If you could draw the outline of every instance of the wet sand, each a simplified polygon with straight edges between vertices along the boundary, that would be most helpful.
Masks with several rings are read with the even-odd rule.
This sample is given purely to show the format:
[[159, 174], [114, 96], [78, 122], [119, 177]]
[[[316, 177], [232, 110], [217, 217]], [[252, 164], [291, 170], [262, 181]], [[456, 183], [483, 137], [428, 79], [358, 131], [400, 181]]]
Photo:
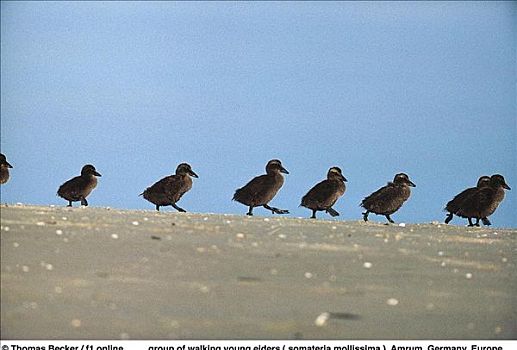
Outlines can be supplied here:
[[262, 217], [125, 210], [102, 208], [67, 208], [32, 206], [1, 206], [1, 335], [3, 339], [517, 339], [517, 308], [516, 229], [471, 228], [434, 223], [402, 226], [370, 222], [314, 220], [286, 217]]

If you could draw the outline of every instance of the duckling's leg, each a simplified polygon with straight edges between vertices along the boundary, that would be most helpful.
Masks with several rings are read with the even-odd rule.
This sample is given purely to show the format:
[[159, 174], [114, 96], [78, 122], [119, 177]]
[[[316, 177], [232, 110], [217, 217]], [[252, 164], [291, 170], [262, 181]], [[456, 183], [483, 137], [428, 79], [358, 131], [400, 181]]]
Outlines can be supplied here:
[[490, 226], [491, 224], [491, 223], [487, 217], [485, 217], [481, 219], [484, 225], [486, 226]]
[[314, 219], [316, 219], [316, 214], [317, 210], [316, 209], [312, 209], [312, 216], [309, 218]]
[[87, 202], [86, 198], [81, 198], [81, 205], [86, 206], [88, 206], [88, 202]]
[[467, 218], [469, 223], [468, 227], [471, 227], [475, 225], [472, 223], [472, 218], [469, 217]]
[[385, 215], [385, 216], [389, 222], [390, 223], [395, 223], [391, 218], [389, 214]]
[[67, 207], [72, 207], [72, 201], [69, 201], [69, 205], [68, 203]]
[[363, 217], [363, 219], [366, 223], [368, 220], [369, 211], [367, 210], [366, 212], [362, 213]]
[[186, 212], [186, 210], [182, 209], [184, 208], [179, 207], [174, 203], [170, 205], [172, 205], [172, 207], [174, 207], [177, 211], [182, 212]]
[[446, 223], [444, 224], [448, 224], [453, 218], [454, 213], [453, 215], [453, 213], [449, 213], [446, 217], [444, 222]]
[[480, 218], [476, 218], [476, 221], [474, 225], [478, 227], [481, 225], [479, 224]]
[[269, 205], [265, 204], [262, 206], [267, 209], [272, 211], [273, 214], [289, 214], [289, 212], [288, 210], [280, 209], [273, 207], [267, 206]]
[[247, 214], [245, 215], [252, 216], [253, 216], [253, 213], [252, 212], [254, 207], [253, 206], [249, 206], [249, 210]]
[[159, 208], [161, 207], [158, 205], [156, 205], [156, 210], [159, 211], [161, 210]]
[[340, 215], [339, 212], [338, 212], [332, 208], [329, 208], [325, 211], [333, 217], [339, 216]]

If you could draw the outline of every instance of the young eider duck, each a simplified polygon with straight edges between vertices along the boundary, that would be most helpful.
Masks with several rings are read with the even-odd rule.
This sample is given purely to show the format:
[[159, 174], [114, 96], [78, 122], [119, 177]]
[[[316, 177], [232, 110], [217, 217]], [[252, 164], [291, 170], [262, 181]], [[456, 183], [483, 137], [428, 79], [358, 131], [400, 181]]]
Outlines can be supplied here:
[[331, 215], [332, 217], [339, 216], [339, 213], [332, 208], [332, 207], [340, 197], [344, 194], [346, 189], [345, 182], [347, 181], [339, 167], [331, 167], [327, 174], [327, 179], [320, 182], [310, 189], [307, 194], [303, 197], [300, 205], [312, 210], [312, 214], [311, 218], [316, 218], [316, 211], [325, 211]]
[[176, 205], [183, 195], [192, 188], [192, 181], [191, 176], [197, 178], [199, 176], [192, 170], [190, 165], [186, 163], [180, 163], [177, 168], [175, 174], [165, 177], [146, 189], [141, 195], [147, 200], [155, 205], [158, 212], [161, 205], [162, 206], [166, 206], [170, 205], [178, 211], [182, 213], [187, 211]]
[[250, 207], [247, 215], [252, 216], [253, 207], [261, 206], [272, 211], [273, 214], [288, 214], [290, 211], [271, 207], [268, 204], [273, 198], [282, 186], [284, 182], [284, 176], [280, 173], [289, 174], [289, 172], [284, 168], [279, 160], [273, 159], [268, 162], [266, 166], [266, 174], [255, 177], [243, 187], [239, 189], [237, 189], [232, 199]]
[[8, 181], [10, 176], [9, 172], [9, 168], [13, 168], [12, 165], [7, 162], [6, 157], [5, 155], [0, 153], [0, 184], [4, 184]]
[[393, 182], [388, 182], [388, 184], [365, 198], [363, 200], [361, 204], [366, 210], [363, 214], [364, 221], [368, 221], [368, 214], [372, 212], [378, 215], [384, 215], [390, 223], [394, 223], [390, 216], [392, 214], [398, 210], [409, 197], [411, 192], [409, 187], [415, 187], [414, 183], [410, 181], [408, 175], [400, 173], [395, 176]]
[[68, 207], [72, 207], [72, 202], [79, 201], [81, 202], [81, 205], [88, 206], [86, 198], [97, 185], [97, 177], [102, 175], [98, 173], [93, 165], [88, 164], [82, 167], [80, 176], [75, 177], [61, 185], [57, 191], [57, 195], [65, 199], [69, 202]]
[[[447, 203], [445, 209], [443, 209], [449, 213], [446, 217], [445, 222], [447, 225], [453, 218], [454, 214], [460, 209], [461, 205], [465, 200], [467, 198], [476, 192], [480, 188], [489, 186], [490, 182], [490, 176], [481, 176], [478, 180], [476, 187], [467, 188], [463, 191], [455, 196], [452, 200]], [[482, 217], [483, 223], [489, 224], [488, 219]]]
[[[487, 217], [493, 214], [502, 200], [503, 200], [505, 195], [504, 190], [510, 190], [511, 188], [507, 185], [503, 176], [499, 174], [495, 174], [491, 176], [489, 185], [485, 187], [477, 189], [474, 193], [464, 200], [456, 214], [461, 217], [467, 218], [470, 226], [479, 226], [479, 220], [482, 219], [485, 225], [491, 225], [491, 224]], [[472, 224], [472, 218], [476, 218], [476, 223]]]

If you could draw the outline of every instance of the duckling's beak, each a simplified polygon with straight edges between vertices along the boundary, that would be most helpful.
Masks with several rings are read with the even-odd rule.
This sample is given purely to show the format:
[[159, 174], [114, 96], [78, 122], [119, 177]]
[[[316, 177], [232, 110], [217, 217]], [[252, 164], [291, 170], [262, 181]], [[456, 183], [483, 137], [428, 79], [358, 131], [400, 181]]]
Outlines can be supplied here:
[[508, 190], [512, 190], [511, 189], [506, 183], [503, 183], [502, 187]]
[[193, 177], [198, 178], [198, 176], [194, 171], [190, 170], [189, 171], [189, 175], [191, 175]]
[[341, 177], [344, 182], [348, 182], [348, 181], [342, 174]]
[[411, 187], [416, 187], [416, 185], [412, 182], [409, 180], [408, 181], [408, 185]]
[[280, 170], [280, 172], [285, 174], [289, 174], [289, 172], [283, 167], [281, 167]]
[[101, 177], [102, 175], [96, 171], [94, 171], [93, 174], [94, 175], [98, 177]]
[[8, 168], [13, 168], [13, 166], [9, 163], [6, 161], [5, 164], [6, 164]]

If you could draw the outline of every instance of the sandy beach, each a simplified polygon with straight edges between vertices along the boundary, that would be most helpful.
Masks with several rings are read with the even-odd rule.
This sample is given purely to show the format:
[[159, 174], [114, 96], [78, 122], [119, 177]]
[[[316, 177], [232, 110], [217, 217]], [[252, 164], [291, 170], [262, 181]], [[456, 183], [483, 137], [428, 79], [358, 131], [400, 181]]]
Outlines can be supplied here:
[[469, 228], [438, 223], [385, 225], [378, 222], [313, 220], [303, 218], [246, 216], [144, 211], [103, 208], [71, 208], [17, 205], [2, 205], [1, 211], [1, 334], [3, 339], [515, 339], [517, 334], [517, 270], [515, 265], [517, 229]]

